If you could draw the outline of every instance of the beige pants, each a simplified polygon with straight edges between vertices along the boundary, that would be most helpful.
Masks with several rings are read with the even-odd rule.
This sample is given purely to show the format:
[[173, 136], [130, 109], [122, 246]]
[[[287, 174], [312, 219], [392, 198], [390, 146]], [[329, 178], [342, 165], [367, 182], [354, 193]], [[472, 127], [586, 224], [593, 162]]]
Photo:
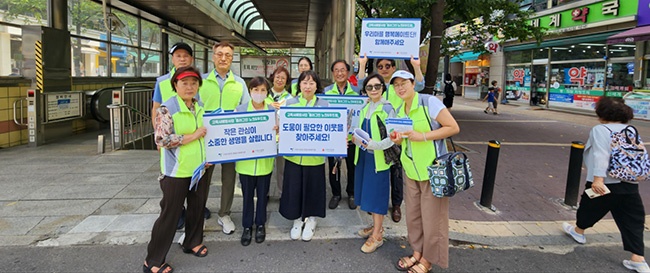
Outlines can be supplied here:
[[406, 220], [408, 235], [408, 239], [412, 249], [416, 252], [420, 252], [426, 260], [443, 268], [448, 268], [449, 244], [449, 200], [447, 197], [443, 198], [434, 197], [432, 193], [430, 185], [428, 181], [415, 181], [409, 178], [404, 173], [404, 185], [405, 191], [404, 198], [406, 206]]

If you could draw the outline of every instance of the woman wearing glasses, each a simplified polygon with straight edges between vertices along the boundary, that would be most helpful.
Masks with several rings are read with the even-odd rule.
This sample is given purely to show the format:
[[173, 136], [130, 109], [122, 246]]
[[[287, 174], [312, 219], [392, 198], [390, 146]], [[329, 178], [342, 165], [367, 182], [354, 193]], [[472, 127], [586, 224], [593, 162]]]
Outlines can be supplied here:
[[364, 80], [363, 87], [369, 98], [368, 102], [360, 112], [361, 121], [360, 128], [370, 135], [370, 140], [365, 143], [356, 138], [352, 141], [361, 145], [355, 148], [355, 200], [360, 205], [360, 209], [372, 214], [373, 225], [358, 231], [359, 236], [368, 239], [360, 249], [365, 253], [372, 253], [383, 244], [383, 217], [388, 213], [388, 203], [390, 187], [389, 179], [390, 175], [390, 163], [386, 163], [384, 150], [392, 146], [392, 142], [387, 135], [385, 127], [383, 128], [385, 137], [382, 139], [380, 131], [380, 123], [385, 124], [385, 119], [395, 117], [395, 112], [392, 106], [382, 95], [386, 90], [386, 86], [381, 75], [373, 74]]
[[[298, 64], [298, 71], [299, 75], [306, 71], [313, 70], [313, 64], [310, 58], [304, 56], [299, 59]], [[291, 95], [295, 97], [298, 93], [299, 88], [299, 82], [297, 78], [291, 81]]]
[[444, 268], [448, 268], [449, 236], [449, 197], [439, 198], [433, 196], [429, 180], [427, 168], [437, 156], [447, 152], [444, 139], [459, 133], [460, 129], [457, 123], [449, 111], [439, 99], [431, 95], [419, 94], [414, 90], [413, 75], [406, 71], [401, 70], [395, 72], [391, 80], [399, 97], [403, 99], [403, 104], [396, 110], [398, 118], [410, 118], [413, 122], [413, 129], [405, 132], [390, 134], [391, 140], [402, 147], [400, 160], [404, 169], [404, 184], [405, 192], [404, 197], [407, 209], [406, 216], [407, 229], [409, 242], [413, 251], [412, 255], [399, 259], [395, 265], [398, 270], [420, 273], [429, 272], [434, 264]]
[[[273, 86], [270, 91], [267, 99], [267, 103], [273, 106], [277, 111], [281, 106], [285, 106], [287, 101], [294, 97], [286, 90], [287, 86], [286, 84], [289, 78], [289, 72], [286, 68], [282, 67], [278, 67], [271, 75], [271, 79]], [[282, 185], [284, 174], [284, 165], [285, 161], [283, 156], [277, 156], [275, 162], [275, 171], [277, 183], [278, 191], [278, 195], [281, 195], [282, 191]]]

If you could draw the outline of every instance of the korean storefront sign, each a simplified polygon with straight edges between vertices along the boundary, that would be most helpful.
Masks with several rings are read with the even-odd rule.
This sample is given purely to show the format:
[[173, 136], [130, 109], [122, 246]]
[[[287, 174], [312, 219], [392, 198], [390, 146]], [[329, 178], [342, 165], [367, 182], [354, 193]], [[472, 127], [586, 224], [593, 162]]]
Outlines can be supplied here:
[[334, 108], [330, 107], [326, 108], [302, 107], [282, 107], [279, 111], [279, 137], [278, 154], [288, 156], [347, 156], [348, 113], [346, 108]]
[[208, 114], [204, 115], [204, 125], [207, 130], [205, 138], [207, 161], [213, 163], [235, 162], [239, 160], [272, 157], [277, 155], [277, 148], [275, 132], [272, 128], [276, 125], [275, 118], [275, 111], [270, 110], [268, 111], [242, 112], [236, 112], [216, 114]]
[[650, 25], [650, 0], [638, 0], [638, 9], [637, 22], [637, 26], [643, 26]]
[[606, 0], [573, 8], [544, 16], [532, 19], [531, 24], [537, 26], [548, 28], [547, 32], [549, 33], [573, 31], [601, 26], [608, 23], [609, 20], [626, 18], [634, 22], [638, 10], [637, 1], [621, 0]]
[[327, 101], [330, 107], [345, 107], [351, 115], [351, 123], [349, 127], [349, 133], [352, 133], [352, 130], [359, 127], [360, 112], [366, 103], [369, 97], [361, 96], [343, 96], [335, 95], [337, 96], [325, 95], [320, 95], [319, 98]]
[[391, 19], [393, 18], [365, 18], [362, 22], [361, 40], [360, 47], [360, 54], [366, 54], [368, 58], [410, 59], [411, 56], [417, 57], [419, 53], [421, 19], [417, 18]]
[[531, 85], [531, 81], [530, 68], [513, 67], [509, 67], [507, 76], [506, 85], [506, 99], [511, 100], [515, 100], [528, 101], [530, 98]]

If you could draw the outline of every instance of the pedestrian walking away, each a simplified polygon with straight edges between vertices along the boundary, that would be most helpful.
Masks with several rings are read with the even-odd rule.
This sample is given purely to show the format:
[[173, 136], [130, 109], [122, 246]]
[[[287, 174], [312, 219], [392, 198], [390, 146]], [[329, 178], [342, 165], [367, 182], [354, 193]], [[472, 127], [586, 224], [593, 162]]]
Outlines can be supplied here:
[[602, 97], [596, 103], [595, 111], [601, 124], [594, 126], [591, 130], [585, 148], [583, 158], [587, 171], [585, 189], [593, 191], [598, 197], [590, 198], [586, 192], [582, 194], [576, 216], [576, 226], [564, 222], [562, 228], [566, 234], [578, 243], [583, 244], [587, 242], [585, 232], [604, 217], [608, 212], [612, 215], [621, 235], [624, 250], [631, 253], [631, 259], [621, 261], [625, 268], [639, 272], [650, 272], [650, 268], [644, 258], [644, 235], [645, 215], [644, 206], [639, 191], [639, 183], [615, 179], [607, 174], [611, 149], [611, 132], [618, 132], [627, 127], [627, 123], [633, 118], [633, 111], [622, 98]]
[[[448, 268], [449, 244], [449, 197], [439, 198], [433, 196], [429, 181], [427, 167], [435, 159], [436, 155], [446, 153], [444, 139], [460, 132], [459, 126], [449, 111], [439, 99], [434, 96], [416, 93], [414, 89], [413, 75], [407, 71], [399, 70], [393, 75], [391, 82], [395, 87], [398, 95], [405, 101], [396, 111], [399, 118], [409, 118], [413, 121], [413, 129], [406, 132], [393, 132], [390, 137], [393, 142], [401, 146], [401, 154], [400, 158], [405, 174], [404, 180], [406, 208], [406, 219], [408, 240], [413, 252], [410, 256], [401, 258], [394, 264], [399, 271], [420, 272], [430, 272], [434, 263], [442, 268]], [[432, 141], [438, 141], [437, 146]]]

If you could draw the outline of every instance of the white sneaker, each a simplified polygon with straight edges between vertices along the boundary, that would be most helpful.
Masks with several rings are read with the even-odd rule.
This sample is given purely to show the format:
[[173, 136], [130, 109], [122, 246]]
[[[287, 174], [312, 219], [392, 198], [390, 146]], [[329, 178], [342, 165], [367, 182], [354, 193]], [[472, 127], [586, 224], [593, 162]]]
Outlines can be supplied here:
[[178, 244], [182, 246], [183, 243], [185, 238], [185, 233], [183, 233], [179, 238], [177, 242], [178, 242]]
[[227, 216], [219, 217], [218, 218], [217, 223], [222, 226], [222, 232], [228, 235], [233, 234], [235, 230], [235, 225], [234, 223], [229, 215], [225, 215]]
[[308, 218], [305, 222], [305, 226], [302, 235], [302, 240], [307, 242], [311, 240], [314, 234], [315, 229], [317, 224], [315, 217], [308, 217]]
[[565, 233], [572, 237], [575, 241], [581, 244], [585, 244], [586, 243], [586, 239], [584, 235], [576, 232], [574, 226], [566, 222], [563, 222], [562, 226]]
[[302, 234], [303, 223], [305, 223], [302, 220], [298, 219], [296, 219], [290, 232], [290, 236], [292, 240], [296, 240], [300, 238]]
[[650, 272], [650, 268], [646, 262], [636, 262], [629, 260], [623, 260], [623, 265], [628, 269], [633, 270], [640, 273], [645, 273]]

